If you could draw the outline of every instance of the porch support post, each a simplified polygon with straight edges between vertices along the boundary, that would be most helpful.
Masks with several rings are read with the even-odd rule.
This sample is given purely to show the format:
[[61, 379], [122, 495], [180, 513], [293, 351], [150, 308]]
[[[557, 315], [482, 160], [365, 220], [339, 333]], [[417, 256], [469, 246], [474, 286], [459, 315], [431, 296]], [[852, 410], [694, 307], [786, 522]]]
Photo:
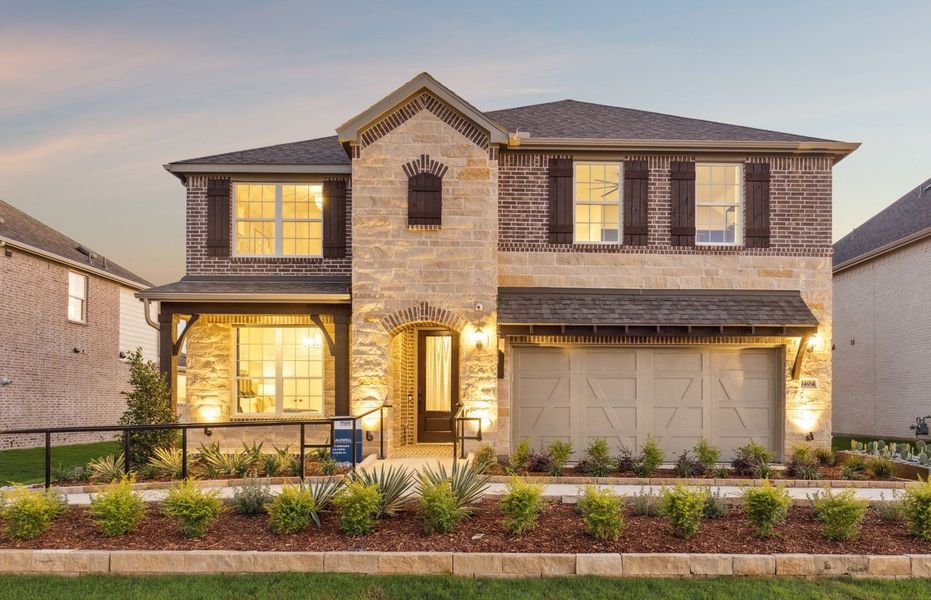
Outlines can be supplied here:
[[348, 312], [340, 311], [333, 315], [334, 320], [335, 346], [334, 358], [335, 368], [335, 410], [337, 415], [350, 415], [349, 386], [349, 353], [350, 349], [349, 330], [349, 322], [350, 318]]
[[159, 318], [159, 365], [160, 371], [166, 378], [171, 394], [171, 408], [174, 413], [177, 408], [177, 392], [175, 383], [177, 370], [177, 359], [174, 350], [174, 332], [173, 319], [174, 313], [164, 304], [160, 307]]

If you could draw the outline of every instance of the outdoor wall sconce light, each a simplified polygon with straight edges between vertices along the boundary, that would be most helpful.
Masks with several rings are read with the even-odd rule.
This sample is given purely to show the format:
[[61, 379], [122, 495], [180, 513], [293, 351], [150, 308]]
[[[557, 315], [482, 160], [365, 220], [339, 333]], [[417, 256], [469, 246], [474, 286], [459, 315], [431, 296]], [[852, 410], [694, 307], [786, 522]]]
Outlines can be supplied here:
[[473, 342], [476, 348], [480, 350], [484, 348], [488, 343], [488, 335], [483, 325], [480, 324], [476, 326], [474, 331], [472, 335]]
[[821, 351], [824, 349], [824, 340], [820, 332], [817, 332], [808, 339], [807, 348], [808, 352]]

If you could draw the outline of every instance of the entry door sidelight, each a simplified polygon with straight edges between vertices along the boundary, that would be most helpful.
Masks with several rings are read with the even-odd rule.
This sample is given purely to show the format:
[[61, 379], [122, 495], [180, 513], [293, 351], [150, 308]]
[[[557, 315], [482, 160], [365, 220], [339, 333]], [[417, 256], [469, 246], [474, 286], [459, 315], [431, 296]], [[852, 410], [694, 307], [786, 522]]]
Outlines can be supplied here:
[[455, 332], [422, 330], [418, 335], [418, 443], [438, 443], [453, 442], [453, 417], [459, 406], [459, 389], [458, 336]]

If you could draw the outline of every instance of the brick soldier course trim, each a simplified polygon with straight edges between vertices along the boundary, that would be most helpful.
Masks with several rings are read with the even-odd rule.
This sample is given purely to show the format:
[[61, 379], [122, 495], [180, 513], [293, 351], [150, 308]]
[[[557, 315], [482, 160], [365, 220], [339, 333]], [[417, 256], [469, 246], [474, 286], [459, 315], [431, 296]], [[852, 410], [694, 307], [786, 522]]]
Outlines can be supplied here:
[[381, 320], [381, 324], [388, 333], [392, 336], [405, 330], [427, 323], [444, 326], [456, 332], [461, 332], [467, 324], [467, 320], [461, 316], [455, 314], [451, 311], [433, 306], [426, 302], [422, 302], [417, 305], [391, 314]]
[[382, 138], [422, 110], [428, 110], [472, 142], [484, 149], [488, 149], [490, 141], [487, 133], [458, 112], [453, 109], [429, 92], [424, 91], [397, 108], [390, 114], [367, 128], [360, 136], [363, 148]]

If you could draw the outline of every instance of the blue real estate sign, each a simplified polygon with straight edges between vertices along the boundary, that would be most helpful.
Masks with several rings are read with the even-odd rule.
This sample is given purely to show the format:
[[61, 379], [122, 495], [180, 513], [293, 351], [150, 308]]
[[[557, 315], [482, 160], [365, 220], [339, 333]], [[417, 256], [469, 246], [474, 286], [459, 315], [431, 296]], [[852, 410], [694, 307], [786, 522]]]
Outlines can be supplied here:
[[342, 463], [351, 463], [353, 460], [353, 447], [355, 450], [355, 460], [357, 463], [362, 461], [362, 437], [363, 433], [361, 428], [356, 429], [355, 434], [355, 443], [353, 443], [353, 419], [345, 419], [334, 421], [334, 441], [331, 453], [332, 458], [337, 462]]

